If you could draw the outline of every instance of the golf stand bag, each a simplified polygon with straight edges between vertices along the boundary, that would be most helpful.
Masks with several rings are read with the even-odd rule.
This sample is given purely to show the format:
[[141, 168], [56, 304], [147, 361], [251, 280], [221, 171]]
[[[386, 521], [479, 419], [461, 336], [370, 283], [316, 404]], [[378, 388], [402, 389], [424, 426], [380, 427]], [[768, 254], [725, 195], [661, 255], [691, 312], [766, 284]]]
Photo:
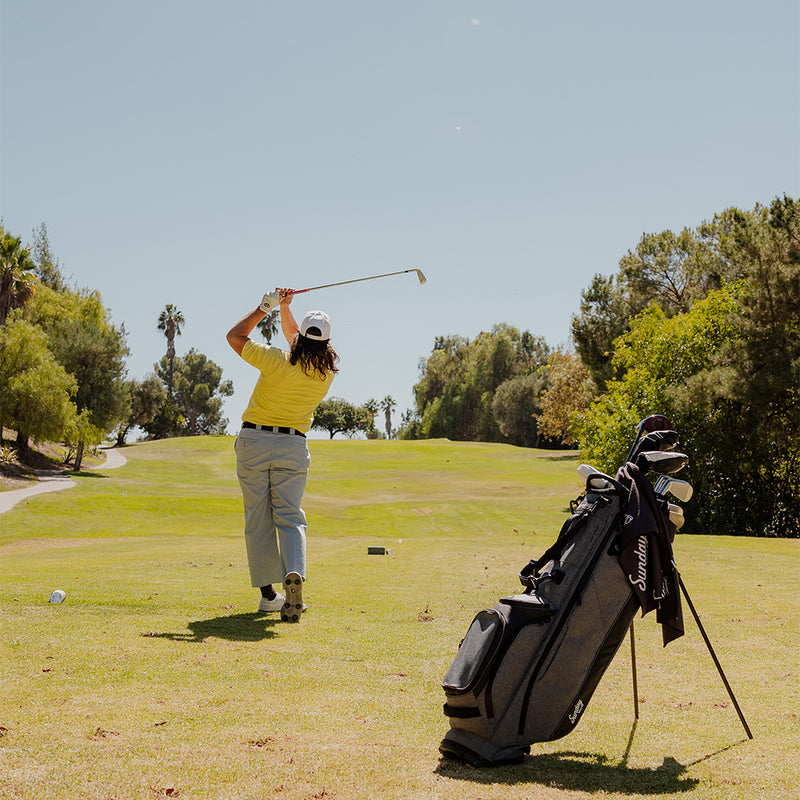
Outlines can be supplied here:
[[645, 474], [675, 472], [689, 461], [685, 455], [667, 452], [678, 440], [667, 418], [655, 414], [641, 422], [626, 462], [613, 479], [584, 465], [578, 469], [586, 479], [586, 493], [563, 526], [555, 543], [538, 559], [532, 560], [520, 573], [523, 592], [501, 598], [496, 605], [476, 614], [442, 683], [446, 698], [444, 711], [451, 725], [439, 747], [443, 755], [478, 766], [520, 762], [529, 751], [531, 743], [555, 740], [571, 732], [578, 723], [604, 673], [627, 634], [637, 610], [657, 610], [665, 644], [683, 634], [679, 584], [684, 591], [672, 557], [671, 543], [681, 511], [657, 494]]

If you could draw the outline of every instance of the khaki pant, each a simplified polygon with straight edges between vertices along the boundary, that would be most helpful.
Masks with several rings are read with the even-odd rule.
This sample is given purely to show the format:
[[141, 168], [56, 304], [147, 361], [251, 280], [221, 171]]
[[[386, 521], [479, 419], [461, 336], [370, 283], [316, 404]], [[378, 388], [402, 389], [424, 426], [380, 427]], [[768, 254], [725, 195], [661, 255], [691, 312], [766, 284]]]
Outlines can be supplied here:
[[304, 580], [306, 576], [306, 518], [301, 506], [306, 484], [310, 457], [306, 439], [300, 436], [248, 429], [241, 429], [235, 443], [237, 474], [242, 491], [245, 516], [245, 542], [252, 587], [280, 584], [288, 572], [297, 572]]

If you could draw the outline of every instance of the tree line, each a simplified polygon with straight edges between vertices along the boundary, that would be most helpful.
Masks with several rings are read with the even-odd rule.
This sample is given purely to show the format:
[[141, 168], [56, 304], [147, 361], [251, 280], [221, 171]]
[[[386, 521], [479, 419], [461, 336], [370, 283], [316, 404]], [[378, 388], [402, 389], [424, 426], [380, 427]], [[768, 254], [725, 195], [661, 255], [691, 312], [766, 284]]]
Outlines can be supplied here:
[[588, 463], [613, 475], [624, 459], [638, 421], [654, 412], [669, 415], [691, 460], [686, 476], [696, 488], [683, 531], [764, 536], [800, 536], [800, 281], [800, 203], [785, 196], [751, 210], [727, 209], [693, 229], [646, 234], [620, 260], [614, 275], [596, 274], [581, 296], [580, 307], [571, 320], [571, 347], [550, 350], [541, 339], [502, 324], [472, 340], [456, 336], [436, 337], [431, 355], [421, 361], [419, 379], [414, 388], [416, 408], [404, 415], [401, 438], [445, 437], [457, 440], [504, 441], [525, 446], [578, 447]]
[[175, 355], [174, 342], [185, 320], [175, 306], [168, 305], [157, 322], [167, 339], [167, 353], [143, 381], [127, 378], [125, 360], [129, 353], [126, 327], [114, 325], [98, 291], [70, 286], [51, 250], [44, 223], [35, 230], [31, 247], [0, 225], [0, 446], [4, 428], [16, 431], [15, 447], [23, 459], [31, 441], [60, 441], [68, 445], [68, 457], [79, 471], [86, 445], [95, 445], [114, 432], [121, 445], [132, 428], [141, 427], [149, 438], [224, 432], [227, 421], [222, 416], [222, 398], [233, 393], [231, 381], [222, 381], [222, 369], [192, 348], [183, 358]]
[[[420, 361], [419, 378], [413, 388], [415, 404], [395, 430], [390, 421], [396, 402], [390, 397], [355, 406], [340, 398], [329, 398], [318, 407], [313, 427], [335, 434], [381, 436], [375, 415], [384, 411], [386, 438], [442, 438], [509, 443], [527, 447], [576, 447], [593, 466], [613, 474], [624, 458], [638, 420], [657, 412], [670, 416], [692, 461], [686, 475], [696, 487], [684, 531], [800, 537], [800, 317], [800, 203], [786, 196], [748, 211], [730, 207], [692, 229], [646, 234], [621, 258], [613, 275], [596, 274], [581, 294], [580, 307], [571, 319], [571, 346], [551, 349], [542, 338], [502, 323], [472, 339], [456, 335], [436, 336], [431, 354]], [[218, 366], [192, 348], [181, 358], [174, 347], [185, 320], [175, 305], [167, 305], [156, 323], [167, 339], [166, 354], [143, 380], [127, 380], [124, 361], [128, 353], [125, 327], [113, 325], [97, 291], [69, 288], [51, 251], [44, 224], [35, 233], [30, 249], [0, 225], [0, 445], [4, 426], [17, 431], [17, 447], [24, 451], [30, 438], [62, 440], [73, 446], [77, 469], [85, 446], [115, 431], [120, 444], [135, 426], [151, 437], [223, 433], [222, 399], [234, 391]], [[268, 343], [280, 328], [275, 313], [258, 325]]]

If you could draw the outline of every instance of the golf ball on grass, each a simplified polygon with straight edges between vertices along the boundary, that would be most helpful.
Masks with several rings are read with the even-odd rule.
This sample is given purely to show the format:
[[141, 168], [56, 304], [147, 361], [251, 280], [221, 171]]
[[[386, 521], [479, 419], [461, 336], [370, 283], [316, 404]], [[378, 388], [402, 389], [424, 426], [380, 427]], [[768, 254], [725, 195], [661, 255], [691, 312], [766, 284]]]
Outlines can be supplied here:
[[58, 604], [64, 601], [66, 594], [63, 590], [58, 589], [53, 591], [49, 599], [49, 603]]

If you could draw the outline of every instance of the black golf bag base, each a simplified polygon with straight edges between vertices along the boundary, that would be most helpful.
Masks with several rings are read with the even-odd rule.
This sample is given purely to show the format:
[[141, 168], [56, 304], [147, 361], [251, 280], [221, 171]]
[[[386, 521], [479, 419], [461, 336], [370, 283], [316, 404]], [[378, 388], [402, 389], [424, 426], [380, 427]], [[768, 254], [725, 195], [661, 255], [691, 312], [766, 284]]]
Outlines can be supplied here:
[[440, 745], [439, 750], [445, 757], [465, 763], [475, 767], [484, 767], [521, 764], [530, 751], [530, 746], [515, 746], [498, 749], [494, 748], [482, 738], [463, 730], [451, 729], [445, 736]]
[[602, 676], [623, 641], [639, 605], [628, 577], [619, 564], [619, 543], [624, 487], [605, 475], [603, 488], [589, 491], [545, 555], [523, 568], [520, 578], [527, 590], [522, 594], [502, 598], [493, 608], [482, 610], [474, 618], [442, 683], [446, 698], [444, 712], [451, 726], [439, 748], [442, 753], [472, 764], [487, 766], [519, 761], [534, 743], [552, 741], [571, 733], [580, 720]]

